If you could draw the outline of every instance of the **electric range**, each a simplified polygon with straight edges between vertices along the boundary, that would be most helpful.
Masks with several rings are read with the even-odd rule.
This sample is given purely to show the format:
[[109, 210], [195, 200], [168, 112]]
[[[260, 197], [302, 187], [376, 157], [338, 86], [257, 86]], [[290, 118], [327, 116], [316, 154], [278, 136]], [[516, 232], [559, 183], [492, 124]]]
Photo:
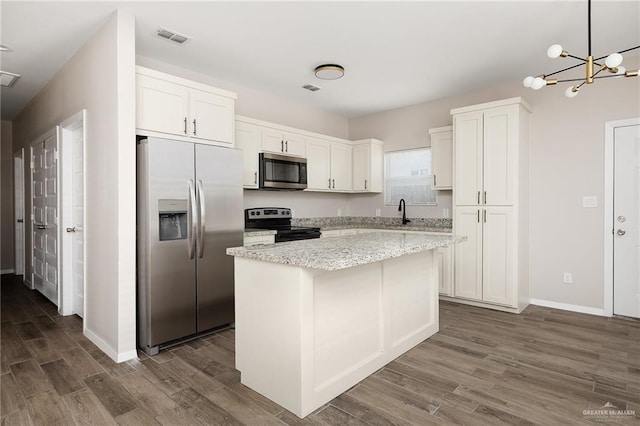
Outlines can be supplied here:
[[290, 241], [319, 238], [321, 234], [319, 227], [313, 227], [291, 226], [291, 209], [279, 207], [268, 207], [264, 208], [255, 208], [245, 209], [245, 229], [257, 229], [276, 230], [275, 243]]

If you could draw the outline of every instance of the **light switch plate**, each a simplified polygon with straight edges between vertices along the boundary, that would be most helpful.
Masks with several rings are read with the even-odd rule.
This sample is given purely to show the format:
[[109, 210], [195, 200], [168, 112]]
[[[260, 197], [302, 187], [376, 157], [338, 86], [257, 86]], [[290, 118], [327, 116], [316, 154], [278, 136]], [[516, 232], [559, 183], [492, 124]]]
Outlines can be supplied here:
[[583, 196], [583, 203], [582, 203], [584, 208], [593, 208], [598, 207], [598, 203], [597, 196]]

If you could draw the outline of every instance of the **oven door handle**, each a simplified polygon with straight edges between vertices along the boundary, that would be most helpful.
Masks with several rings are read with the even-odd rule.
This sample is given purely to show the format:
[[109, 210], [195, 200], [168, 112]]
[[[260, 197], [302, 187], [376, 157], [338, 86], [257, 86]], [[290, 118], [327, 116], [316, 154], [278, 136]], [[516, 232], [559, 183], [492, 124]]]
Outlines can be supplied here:
[[197, 245], [198, 249], [198, 258], [202, 258], [204, 251], [204, 244], [205, 222], [206, 213], [205, 208], [205, 202], [203, 186], [202, 180], [198, 180], [197, 183], [198, 194], [199, 214], [199, 228]]

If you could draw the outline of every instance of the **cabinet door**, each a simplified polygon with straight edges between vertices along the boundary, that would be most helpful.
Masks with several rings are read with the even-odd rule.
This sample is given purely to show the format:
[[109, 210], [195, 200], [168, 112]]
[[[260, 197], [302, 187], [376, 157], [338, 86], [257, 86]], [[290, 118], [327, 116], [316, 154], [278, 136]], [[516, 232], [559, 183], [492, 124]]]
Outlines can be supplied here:
[[189, 91], [186, 87], [148, 76], [137, 74], [137, 103], [136, 110], [137, 128], [146, 130], [174, 135], [186, 136], [188, 131], [187, 127]]
[[331, 143], [330, 148], [331, 153], [330, 156], [331, 179], [332, 189], [342, 191], [348, 191], [352, 190], [352, 147], [349, 145], [345, 145], [337, 143]]
[[261, 147], [262, 151], [284, 154], [284, 136], [281, 131], [268, 128], [262, 128], [261, 135]]
[[431, 135], [431, 147], [432, 169], [433, 179], [432, 188], [437, 189], [452, 189], [452, 172], [453, 160], [452, 156], [453, 146], [453, 135], [451, 131], [438, 132]]
[[361, 145], [357, 145], [353, 147], [353, 191], [366, 191], [370, 189], [370, 170], [371, 166], [370, 161], [371, 148], [370, 145], [363, 144]]
[[258, 150], [260, 139], [260, 129], [256, 126], [248, 123], [240, 122], [236, 122], [235, 127], [235, 147], [243, 151], [243, 186], [246, 188], [258, 188]]
[[454, 205], [476, 205], [480, 204], [479, 195], [482, 190], [482, 148], [483, 126], [483, 116], [482, 112], [472, 112], [454, 116], [454, 134], [455, 177], [454, 181], [455, 189], [454, 194], [455, 198]]
[[312, 190], [317, 190], [328, 191], [331, 189], [330, 174], [330, 143], [319, 139], [308, 139], [306, 143], [307, 167], [307, 189]]
[[488, 207], [483, 210], [483, 250], [482, 269], [483, 295], [482, 300], [493, 303], [514, 306], [514, 287], [516, 283], [514, 275], [514, 258], [515, 252], [513, 230], [513, 209], [509, 207]]
[[518, 141], [518, 105], [509, 106], [490, 109], [484, 112], [483, 159], [483, 197], [485, 205], [513, 205], [514, 201], [515, 187], [517, 183], [516, 168]]
[[190, 124], [189, 122], [190, 132], [189, 136], [206, 141], [212, 141], [233, 144], [234, 126], [234, 107], [235, 103], [233, 99], [199, 90], [194, 89], [190, 89]]
[[304, 157], [305, 155], [305, 138], [301, 135], [290, 133], [286, 133], [283, 135], [284, 143], [284, 154], [299, 156]]
[[452, 296], [452, 277], [453, 273], [452, 266], [452, 258], [451, 254], [452, 250], [451, 246], [437, 248], [436, 252], [438, 265], [438, 283], [439, 293], [446, 296]]
[[454, 224], [456, 235], [466, 235], [468, 240], [455, 245], [454, 290], [454, 296], [459, 297], [476, 300], [482, 300], [482, 225], [480, 222], [480, 215], [481, 209], [477, 207], [461, 207], [457, 206]]

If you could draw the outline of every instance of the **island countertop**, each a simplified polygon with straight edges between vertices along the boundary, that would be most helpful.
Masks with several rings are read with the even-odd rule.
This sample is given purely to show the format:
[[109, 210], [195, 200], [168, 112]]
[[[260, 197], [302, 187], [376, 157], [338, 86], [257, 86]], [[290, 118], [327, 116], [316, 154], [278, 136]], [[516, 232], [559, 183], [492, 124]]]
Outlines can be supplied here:
[[465, 241], [466, 237], [445, 234], [441, 235], [410, 233], [371, 232], [370, 233], [328, 238], [313, 239], [280, 243], [276, 244], [229, 248], [225, 251], [229, 255], [253, 259], [267, 262], [285, 264], [306, 268], [333, 271], [376, 262], [409, 254], [417, 253]]

